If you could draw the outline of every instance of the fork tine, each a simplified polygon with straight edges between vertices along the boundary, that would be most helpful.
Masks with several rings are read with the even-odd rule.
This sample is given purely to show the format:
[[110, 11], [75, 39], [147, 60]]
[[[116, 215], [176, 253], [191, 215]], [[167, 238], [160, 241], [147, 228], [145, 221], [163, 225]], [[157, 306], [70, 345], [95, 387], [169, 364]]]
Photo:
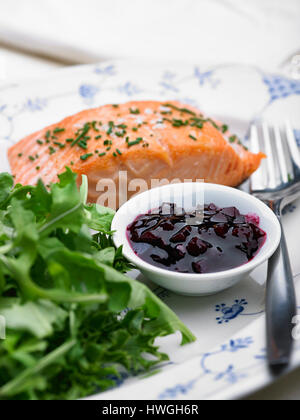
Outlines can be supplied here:
[[263, 137], [263, 141], [265, 146], [265, 150], [267, 157], [266, 159], [268, 171], [268, 185], [271, 189], [276, 187], [276, 177], [275, 166], [275, 162], [272, 145], [271, 144], [270, 134], [268, 125], [265, 123], [262, 124]]
[[288, 182], [288, 171], [286, 163], [282, 140], [279, 127], [280, 126], [276, 125], [274, 127], [275, 145], [276, 143], [277, 154], [279, 165], [281, 176], [284, 183]]
[[295, 166], [299, 169], [300, 169], [300, 160], [299, 149], [292, 128], [289, 121], [287, 119], [285, 122], [286, 130], [286, 134], [289, 147], [292, 160]]
[[[251, 186], [252, 190], [261, 190], [265, 188], [266, 186], [266, 179], [265, 175], [262, 164], [252, 175], [251, 178]], [[258, 133], [257, 127], [255, 125], [251, 125], [250, 134], [250, 149], [252, 153], [259, 153], [260, 149]]]

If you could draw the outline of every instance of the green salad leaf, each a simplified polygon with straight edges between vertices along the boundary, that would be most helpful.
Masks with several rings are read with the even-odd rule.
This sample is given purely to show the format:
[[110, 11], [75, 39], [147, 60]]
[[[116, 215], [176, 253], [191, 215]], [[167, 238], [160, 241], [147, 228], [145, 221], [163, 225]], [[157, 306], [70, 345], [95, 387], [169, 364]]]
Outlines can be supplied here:
[[114, 216], [114, 210], [87, 203], [88, 191], [87, 177], [83, 177], [82, 186], [78, 190], [76, 175], [68, 168], [59, 177], [59, 182], [47, 189], [41, 180], [34, 186], [14, 185], [13, 178], [7, 173], [0, 174], [0, 314], [6, 321], [6, 338], [0, 341], [0, 399], [77, 399], [113, 386], [123, 370], [135, 375], [148, 370], [159, 363], [169, 358], [155, 346], [155, 339], [179, 331], [182, 336], [182, 345], [194, 341], [195, 337], [170, 309], [143, 284], [125, 275], [133, 266], [123, 257], [121, 248], [116, 249], [112, 241], [111, 223]]

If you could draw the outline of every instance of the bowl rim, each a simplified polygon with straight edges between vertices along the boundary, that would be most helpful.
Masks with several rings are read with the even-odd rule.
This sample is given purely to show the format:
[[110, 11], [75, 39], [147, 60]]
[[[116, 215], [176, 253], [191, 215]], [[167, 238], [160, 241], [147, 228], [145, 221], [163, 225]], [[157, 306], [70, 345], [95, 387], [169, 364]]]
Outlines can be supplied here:
[[[128, 246], [129, 252], [123, 247], [123, 254], [128, 260], [132, 262], [140, 269], [144, 269], [164, 276], [172, 276], [179, 279], [183, 277], [191, 281], [215, 280], [226, 277], [235, 276], [251, 271], [271, 257], [276, 250], [279, 244], [281, 236], [281, 225], [277, 217], [271, 209], [263, 202], [254, 196], [244, 191], [231, 187], [212, 183], [186, 182], [188, 183], [168, 184], [150, 189], [136, 195], [131, 198], [118, 209], [113, 219], [111, 228], [113, 232], [113, 240], [116, 246], [118, 247], [126, 242]], [[240, 266], [229, 269], [216, 272], [206, 273], [182, 273], [161, 268], [151, 264], [145, 261], [136, 254], [129, 243], [126, 233], [127, 226], [135, 219], [128, 221], [125, 228], [121, 233], [117, 231], [118, 227], [116, 225], [120, 216], [126, 207], [132, 204], [136, 200], [149, 195], [152, 190], [167, 190], [183, 184], [190, 185], [201, 184], [205, 189], [217, 191], [218, 190], [237, 195], [243, 200], [247, 200], [252, 202], [253, 206], [267, 212], [267, 216], [262, 216], [272, 221], [274, 227], [273, 232], [274, 237], [271, 244], [267, 230], [267, 236], [266, 241], [255, 256], [250, 261], [245, 263]], [[124, 239], [122, 243], [117, 239], [121, 236]]]

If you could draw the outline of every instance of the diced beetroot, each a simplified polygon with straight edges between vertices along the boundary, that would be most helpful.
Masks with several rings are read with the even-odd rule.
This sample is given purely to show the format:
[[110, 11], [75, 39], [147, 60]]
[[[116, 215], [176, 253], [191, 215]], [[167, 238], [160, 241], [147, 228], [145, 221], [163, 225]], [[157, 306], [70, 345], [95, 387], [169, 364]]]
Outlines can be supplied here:
[[239, 227], [234, 227], [232, 231], [232, 235], [238, 237], [243, 237], [250, 238], [252, 232], [249, 226], [237, 226]]
[[199, 256], [200, 254], [204, 254], [211, 245], [197, 237], [193, 237], [189, 242], [187, 246], [187, 250], [190, 255], [195, 256]]
[[229, 229], [229, 225], [224, 223], [222, 223], [214, 225], [214, 230], [217, 235], [223, 238], [225, 238], [226, 234], [227, 234]]
[[196, 273], [202, 273], [204, 272], [201, 264], [201, 261], [197, 262], [193, 262], [192, 265], [193, 271]]
[[163, 230], [167, 231], [171, 231], [174, 230], [174, 226], [172, 222], [171, 221], [167, 221], [165, 222], [160, 225], [163, 229]]
[[184, 245], [180, 244], [178, 244], [172, 249], [172, 253], [175, 259], [178, 260], [179, 260], [185, 257], [186, 253], [186, 249]]
[[242, 224], [246, 222], [245, 217], [241, 215], [238, 215], [233, 221], [234, 224]]
[[246, 218], [246, 222], [249, 223], [256, 224], [254, 225], [258, 226], [260, 222], [260, 219], [258, 215], [253, 213], [249, 213], [244, 217]]
[[253, 224], [250, 224], [251, 227], [253, 232], [253, 236], [256, 240], [261, 238], [265, 236], [265, 232], [262, 230], [257, 226]]
[[227, 217], [220, 212], [221, 213], [218, 213], [211, 217], [210, 221], [214, 223], [226, 223], [228, 221]]
[[[204, 273], [221, 271], [239, 266], [246, 263], [254, 257], [264, 242], [266, 235], [264, 231], [259, 228], [259, 218], [255, 215], [243, 215], [234, 207], [219, 208], [212, 203], [204, 206], [204, 220], [199, 224], [188, 223], [195, 218], [195, 211], [188, 213], [183, 211], [173, 204], [165, 203], [161, 207], [140, 216], [128, 226], [127, 231], [128, 238], [136, 254], [149, 263], [174, 271], [192, 273]], [[181, 210], [179, 215], [177, 211]]]
[[190, 225], [188, 225], [181, 229], [178, 233], [174, 235], [170, 238], [170, 242], [176, 243], [177, 242], [184, 242], [189, 235], [192, 229]]
[[239, 210], [235, 207], [225, 207], [227, 208], [223, 208], [221, 211], [223, 214], [232, 218], [235, 218], [240, 215], [240, 214]]

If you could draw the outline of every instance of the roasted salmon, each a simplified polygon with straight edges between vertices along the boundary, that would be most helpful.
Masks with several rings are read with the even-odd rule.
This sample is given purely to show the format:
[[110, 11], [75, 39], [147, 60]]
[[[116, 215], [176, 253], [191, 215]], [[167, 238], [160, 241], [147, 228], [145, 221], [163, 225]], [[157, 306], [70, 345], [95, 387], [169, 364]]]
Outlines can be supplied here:
[[[63, 172], [66, 166], [70, 167], [75, 173], [87, 175], [89, 180], [89, 201], [96, 202], [104, 186], [99, 184], [99, 180], [114, 181], [118, 197], [119, 191], [119, 173], [126, 173], [128, 185], [133, 179], [144, 180], [149, 188], [153, 185], [150, 180], [166, 180], [171, 181], [175, 179], [179, 181], [203, 179], [207, 182], [217, 183], [236, 187], [257, 169], [264, 155], [249, 153], [236, 136], [229, 134], [227, 126], [206, 117], [196, 109], [190, 106], [186, 106], [174, 101], [167, 103], [152, 101], [137, 101], [116, 105], [107, 105], [92, 109], [85, 110], [24, 138], [9, 149], [8, 156], [16, 182], [24, 184], [35, 184], [40, 177], [47, 184], [56, 181], [59, 173]], [[128, 198], [136, 192], [134, 187], [128, 193]]]

